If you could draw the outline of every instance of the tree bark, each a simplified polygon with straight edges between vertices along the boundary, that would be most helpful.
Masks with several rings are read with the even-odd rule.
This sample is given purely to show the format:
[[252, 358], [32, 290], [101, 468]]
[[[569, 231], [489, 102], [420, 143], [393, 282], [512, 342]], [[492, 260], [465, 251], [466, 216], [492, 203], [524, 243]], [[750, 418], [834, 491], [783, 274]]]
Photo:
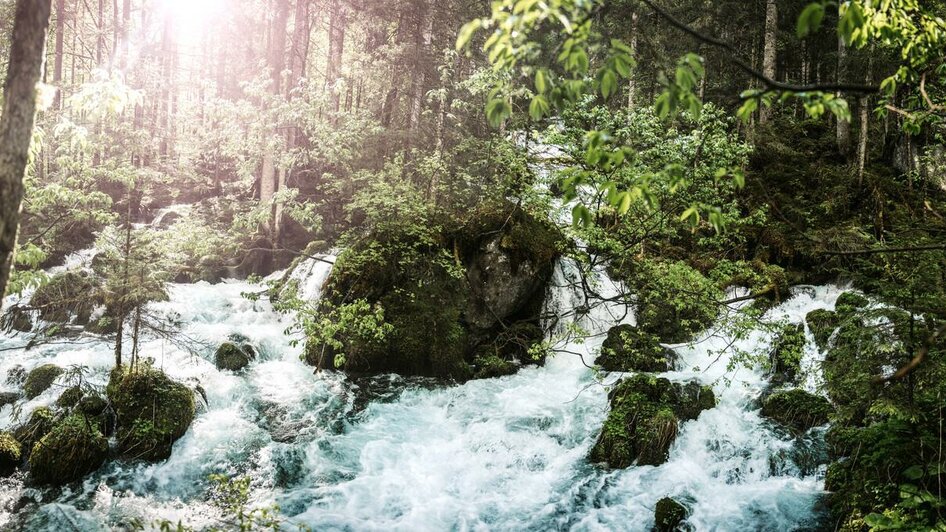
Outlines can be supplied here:
[[415, 130], [419, 124], [423, 108], [423, 102], [426, 91], [426, 64], [425, 55], [429, 49], [432, 41], [433, 23], [433, 17], [431, 13], [431, 4], [429, 0], [424, 0], [422, 4], [418, 25], [418, 32], [416, 36], [415, 67], [412, 95], [411, 110], [409, 118], [408, 129]]
[[15, 11], [7, 76], [4, 88], [3, 114], [0, 118], [0, 297], [4, 294], [11, 270], [24, 191], [23, 179], [27, 164], [36, 111], [36, 86], [41, 77], [45, 52], [45, 44], [51, 9], [51, 0], [17, 0]]
[[[837, 145], [840, 154], [846, 158], [850, 158], [852, 151], [851, 125], [849, 120], [844, 120], [839, 118], [837, 121]], [[837, 63], [837, 81], [839, 84], [846, 81], [848, 66], [848, 51], [843, 39], [839, 35], [838, 40]]]
[[[763, 75], [769, 79], [775, 79], [776, 75], [777, 41], [777, 30], [778, 16], [776, 0], [766, 0], [766, 9], [763, 54]], [[759, 124], [764, 124], [769, 120], [772, 110], [764, 105], [760, 107]]]
[[57, 90], [54, 101], [53, 108], [58, 110], [61, 109], [62, 97], [63, 90], [62, 83], [63, 58], [64, 50], [65, 16], [65, 0], [56, 0], [56, 29], [54, 62], [53, 83]]
[[340, 0], [332, 0], [330, 11], [329, 36], [329, 44], [326, 74], [326, 89], [331, 95], [331, 108], [333, 112], [339, 112], [340, 96], [337, 90], [337, 84], [340, 77], [347, 21], [343, 6]]
[[[631, 13], [630, 38], [629, 46], [631, 50], [632, 57], [636, 62], [637, 58], [638, 36], [637, 38], [639, 14], [635, 11]], [[635, 106], [635, 98], [637, 90], [636, 68], [632, 67], [628, 80], [627, 91], [628, 91], [627, 102], [627, 106], [628, 110], [633, 110]]]

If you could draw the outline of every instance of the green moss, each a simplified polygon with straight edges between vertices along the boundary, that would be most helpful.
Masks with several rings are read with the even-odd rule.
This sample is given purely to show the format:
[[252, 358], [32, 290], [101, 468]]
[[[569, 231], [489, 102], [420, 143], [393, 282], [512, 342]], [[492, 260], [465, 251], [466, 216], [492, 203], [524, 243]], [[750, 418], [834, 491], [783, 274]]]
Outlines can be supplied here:
[[160, 460], [170, 456], [172, 444], [186, 432], [196, 413], [196, 406], [193, 393], [188, 387], [170, 379], [163, 372], [152, 369], [143, 369], [135, 372], [117, 372], [113, 374], [108, 393], [116, 415], [117, 428], [116, 433], [121, 453], [127, 457], [149, 460]]
[[61, 408], [70, 408], [76, 406], [82, 398], [84, 394], [82, 390], [79, 386], [71, 386], [61, 393], [54, 404]]
[[255, 357], [256, 353], [252, 345], [245, 343], [239, 344], [232, 341], [221, 343], [215, 354], [215, 363], [218, 369], [237, 371], [244, 369]]
[[822, 309], [817, 309], [808, 313], [805, 319], [808, 326], [814, 337], [817, 347], [822, 350], [827, 348], [829, 339], [840, 323], [840, 319], [835, 312]]
[[28, 373], [24, 386], [24, 392], [27, 399], [32, 399], [38, 396], [47, 390], [64, 371], [63, 369], [53, 364], [45, 364], [35, 368]]
[[601, 352], [594, 363], [606, 371], [623, 371], [661, 372], [672, 370], [675, 355], [673, 351], [660, 345], [656, 337], [641, 331], [632, 325], [622, 324], [611, 328], [608, 332], [605, 340], [602, 345]]
[[4, 477], [12, 474], [21, 461], [21, 448], [20, 443], [16, 440], [14, 436], [7, 432], [0, 432], [0, 477]]
[[678, 422], [693, 419], [702, 411], [715, 405], [715, 399], [710, 388], [691, 382], [686, 384], [672, 383], [664, 378], [658, 378], [645, 374], [638, 374], [621, 381], [609, 395], [611, 409], [596, 443], [592, 449], [590, 457], [592, 461], [605, 463], [614, 468], [624, 468], [636, 463], [640, 465], [658, 465], [666, 461], [670, 447], [676, 436]]
[[37, 482], [43, 484], [61, 485], [77, 480], [99, 468], [106, 460], [108, 452], [108, 444], [106, 439], [96, 427], [82, 416], [72, 415], [55, 424], [51, 431], [34, 445], [29, 460], [31, 477]]
[[772, 375], [772, 382], [776, 384], [793, 383], [797, 382], [800, 371], [800, 367], [806, 343], [806, 338], [803, 325], [798, 324], [786, 324], [779, 332], [770, 355], [770, 360]]
[[836, 311], [841, 314], [851, 313], [868, 305], [869, 303], [868, 299], [862, 295], [851, 291], [846, 291], [839, 295], [835, 304]]
[[14, 431], [14, 436], [22, 445], [23, 450], [28, 454], [32, 450], [33, 446], [53, 428], [55, 419], [54, 413], [48, 407], [39, 407], [32, 411], [27, 422], [17, 427]]
[[649, 260], [637, 264], [627, 270], [633, 273], [623, 276], [635, 290], [637, 296], [636, 313], [638, 328], [645, 332], [656, 336], [661, 342], [678, 343], [691, 340], [693, 336], [709, 327], [716, 320], [719, 310], [718, 301], [723, 299], [722, 290], [711, 280], [682, 261]]
[[495, 355], [490, 355], [485, 357], [478, 357], [474, 359], [473, 368], [474, 366], [474, 378], [490, 378], [515, 374], [520, 367], [515, 363]]
[[815, 426], [825, 425], [834, 411], [830, 404], [825, 398], [812, 394], [801, 389], [792, 389], [774, 393], [765, 399], [761, 412], [763, 416], [767, 417], [798, 432], [804, 432]]
[[655, 508], [655, 530], [659, 532], [672, 532], [678, 529], [679, 525], [685, 520], [688, 514], [686, 507], [670, 497], [665, 497], [658, 501]]

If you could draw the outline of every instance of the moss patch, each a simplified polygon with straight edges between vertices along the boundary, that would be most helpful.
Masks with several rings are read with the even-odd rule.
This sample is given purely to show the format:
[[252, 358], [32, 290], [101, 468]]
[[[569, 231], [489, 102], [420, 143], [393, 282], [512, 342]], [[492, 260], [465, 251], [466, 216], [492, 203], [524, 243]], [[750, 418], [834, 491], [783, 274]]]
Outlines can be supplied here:
[[55, 425], [52, 430], [34, 445], [29, 460], [31, 477], [38, 483], [45, 484], [60, 485], [77, 480], [99, 468], [106, 460], [108, 452], [107, 440], [96, 427], [82, 416], [74, 415], [66, 418]]
[[673, 366], [673, 361], [676, 357], [673, 351], [660, 345], [656, 337], [641, 331], [632, 325], [622, 324], [611, 328], [608, 332], [607, 337], [602, 345], [601, 352], [594, 363], [606, 371], [621, 371], [662, 372], [671, 370]]
[[28, 373], [24, 385], [24, 392], [27, 399], [32, 399], [38, 396], [47, 390], [64, 371], [62, 368], [53, 364], [45, 364], [35, 368]]
[[256, 356], [255, 348], [251, 345], [247, 343], [237, 343], [232, 341], [228, 341], [221, 344], [218, 348], [215, 354], [215, 364], [218, 369], [234, 371], [239, 371], [246, 367]]
[[837, 328], [840, 322], [840, 319], [837, 313], [823, 309], [817, 309], [808, 313], [805, 319], [808, 326], [814, 337], [817, 347], [822, 350], [827, 348], [830, 337]]
[[687, 509], [680, 503], [669, 497], [664, 497], [657, 502], [655, 509], [655, 530], [659, 532], [673, 532], [686, 518], [688, 514]]
[[196, 413], [196, 406], [193, 393], [187, 386], [172, 380], [162, 372], [154, 369], [145, 369], [134, 372], [114, 372], [108, 388], [108, 395], [116, 414], [117, 432], [120, 453], [128, 457], [149, 460], [160, 460], [170, 456], [172, 444], [186, 432]]
[[20, 444], [13, 435], [7, 432], [0, 432], [0, 477], [7, 476], [13, 473], [21, 460], [21, 449]]
[[625, 468], [635, 463], [639, 465], [659, 465], [667, 460], [670, 446], [676, 437], [678, 422], [697, 418], [700, 412], [715, 405], [715, 398], [711, 388], [692, 382], [685, 385], [644, 374], [640, 374], [621, 381], [609, 395], [611, 410], [606, 420], [600, 436], [592, 449], [590, 457], [592, 461], [605, 463], [614, 468]]
[[14, 431], [14, 438], [21, 443], [23, 451], [27, 454], [32, 451], [33, 446], [48, 433], [54, 427], [54, 414], [48, 407], [40, 407], [32, 411], [27, 422], [17, 427]]
[[771, 378], [773, 384], [796, 383], [798, 379], [801, 368], [800, 368], [806, 342], [806, 338], [803, 325], [798, 324], [786, 324], [779, 332], [770, 354]]
[[805, 432], [813, 427], [826, 424], [834, 410], [825, 398], [812, 394], [801, 389], [793, 389], [774, 393], [765, 399], [761, 412], [763, 416], [767, 417], [798, 432]]

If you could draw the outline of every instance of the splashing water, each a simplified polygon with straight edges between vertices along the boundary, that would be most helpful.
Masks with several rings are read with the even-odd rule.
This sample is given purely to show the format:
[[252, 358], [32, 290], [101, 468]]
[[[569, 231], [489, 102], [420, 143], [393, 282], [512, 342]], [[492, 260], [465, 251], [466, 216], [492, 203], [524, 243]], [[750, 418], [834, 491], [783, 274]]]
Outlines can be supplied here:
[[[316, 374], [299, 360], [301, 347], [292, 347], [286, 333], [293, 316], [273, 312], [267, 302], [244, 299], [240, 293], [260, 289], [247, 283], [170, 285], [170, 301], [151, 305], [152, 312], [179, 315], [183, 335], [198, 346], [199, 357], [162, 339], [148, 339], [140, 350], [174, 378], [203, 386], [208, 404], [165, 462], [150, 464], [113, 461], [83, 481], [60, 490], [42, 490], [25, 485], [22, 476], [0, 481], [0, 526], [38, 530], [123, 528], [135, 523], [150, 526], [161, 518], [199, 528], [218, 524], [222, 514], [208, 500], [208, 474], [249, 475], [252, 505], [278, 504], [287, 520], [319, 530], [471, 530], [502, 529], [645, 530], [652, 526], [654, 505], [661, 497], [674, 496], [692, 508], [689, 522], [695, 530], [787, 530], [817, 526], [815, 506], [823, 488], [819, 428], [798, 439], [764, 421], [758, 414], [757, 398], [768, 382], [761, 370], [726, 371], [728, 353], [711, 365], [710, 353], [729, 343], [729, 338], [709, 336], [690, 346], [680, 346], [681, 368], [665, 375], [674, 380], [696, 379], [714, 386], [720, 404], [683, 425], [666, 464], [609, 471], [589, 463], [586, 458], [607, 414], [607, 386], [619, 376], [607, 376], [603, 384], [588, 367], [609, 328], [620, 322], [633, 323], [633, 314], [611, 298], [623, 289], [599, 269], [593, 273], [599, 300], [590, 299], [575, 287], [576, 268], [564, 261], [555, 271], [546, 310], [563, 317], [585, 308], [575, 319], [591, 336], [584, 341], [556, 340], [557, 353], [542, 367], [527, 367], [514, 375], [453, 385], [388, 375], [352, 382], [333, 372]], [[0, 336], [0, 376], [19, 365], [28, 370], [40, 364], [84, 365], [90, 382], [104, 385], [113, 360], [111, 344], [90, 334], [24, 351], [25, 336]], [[241, 333], [259, 346], [260, 356], [242, 375], [216, 369], [212, 361], [214, 348], [231, 333]], [[832, 308], [840, 288], [828, 286], [804, 290], [766, 315], [800, 323], [812, 308]], [[316, 299], [332, 265], [310, 259], [294, 273], [303, 296]], [[26, 414], [37, 406], [51, 404], [63, 387], [61, 383], [20, 407]], [[742, 349], [763, 348], [772, 340], [760, 332], [736, 343]], [[819, 356], [809, 335], [803, 368], [815, 368]], [[0, 428], [15, 425], [10, 405], [0, 410]], [[553, 339], [564, 331], [564, 318], [553, 328]]]

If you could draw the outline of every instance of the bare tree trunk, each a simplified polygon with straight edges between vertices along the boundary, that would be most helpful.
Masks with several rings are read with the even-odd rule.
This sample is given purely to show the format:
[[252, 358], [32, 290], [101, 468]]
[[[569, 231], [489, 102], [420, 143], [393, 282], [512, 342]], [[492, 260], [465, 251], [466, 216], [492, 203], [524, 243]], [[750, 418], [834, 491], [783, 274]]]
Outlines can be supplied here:
[[[777, 43], [777, 30], [778, 16], [776, 0], [766, 0], [766, 11], [764, 37], [763, 66], [763, 74], [770, 79], [775, 79], [776, 75]], [[769, 120], [771, 113], [771, 109], [763, 105], [760, 108], [759, 123], [764, 124]]]
[[[864, 95], [859, 98], [860, 123], [859, 125], [860, 129], [857, 155], [858, 159], [858, 184], [862, 184], [867, 158], [869, 127], [869, 114], [870, 101], [869, 96]], [[866, 82], [870, 83], [872, 76], [873, 59], [869, 58], [866, 77]]]
[[63, 87], [62, 84], [63, 56], [64, 52], [65, 12], [65, 0], [56, 0], [56, 19], [54, 64], [53, 83], [57, 90], [53, 106], [57, 110], [61, 109]]
[[[839, 118], [837, 120], [837, 145], [840, 154], [846, 158], [850, 158], [852, 150], [851, 127], [850, 121]], [[842, 38], [839, 35], [838, 40], [837, 63], [837, 83], [846, 82], [848, 65], [847, 57], [848, 53], [847, 48]]]
[[426, 91], [425, 55], [432, 42], [433, 24], [433, 17], [431, 13], [431, 5], [429, 0], [425, 0], [422, 5], [420, 19], [418, 25], [418, 33], [416, 37], [415, 66], [410, 116], [409, 117], [408, 129], [414, 130], [419, 124], [423, 106], [424, 95]]
[[[631, 32], [629, 45], [631, 49], [632, 57], [635, 61], [637, 60], [638, 34], [638, 24], [639, 16], [636, 10], [631, 15], [630, 33]], [[636, 69], [632, 67], [628, 80], [627, 91], [628, 91], [627, 106], [628, 110], [633, 110], [635, 106], [635, 99], [637, 90]]]
[[340, 0], [332, 0], [330, 11], [329, 38], [328, 63], [326, 71], [326, 89], [331, 93], [332, 103], [331, 110], [338, 113], [340, 98], [336, 85], [340, 77], [345, 35], [347, 22], [344, 8]]
[[41, 77], [45, 52], [45, 44], [51, 9], [51, 0], [17, 0], [15, 11], [7, 75], [4, 88], [3, 112], [0, 118], [0, 297], [4, 294], [11, 271], [24, 191], [23, 180], [26, 169], [36, 110], [36, 86]]

